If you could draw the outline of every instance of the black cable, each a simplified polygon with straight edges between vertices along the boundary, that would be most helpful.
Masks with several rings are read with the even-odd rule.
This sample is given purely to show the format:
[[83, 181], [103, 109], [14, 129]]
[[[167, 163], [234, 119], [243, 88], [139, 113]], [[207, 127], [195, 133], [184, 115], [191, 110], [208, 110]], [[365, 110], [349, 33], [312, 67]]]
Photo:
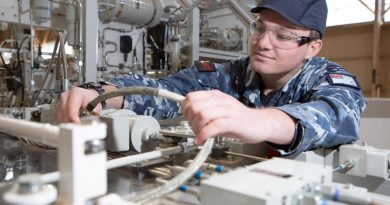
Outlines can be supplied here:
[[146, 37], [145, 39], [146, 33], [145, 31], [143, 34], [143, 73], [145, 76], [146, 72], [146, 49], [145, 45]]
[[145, 39], [146, 41], [145, 37], [146, 33], [145, 31], [143, 36], [142, 34], [142, 71], [145, 76], [146, 74], [146, 64], [145, 60], [146, 58], [145, 54], [146, 56], [145, 52], [146, 48], [145, 47]]
[[[16, 66], [17, 62], [15, 61], [13, 61], [12, 66], [12, 70], [15, 70], [17, 68], [17, 64]], [[11, 70], [10, 71], [11, 73]]]

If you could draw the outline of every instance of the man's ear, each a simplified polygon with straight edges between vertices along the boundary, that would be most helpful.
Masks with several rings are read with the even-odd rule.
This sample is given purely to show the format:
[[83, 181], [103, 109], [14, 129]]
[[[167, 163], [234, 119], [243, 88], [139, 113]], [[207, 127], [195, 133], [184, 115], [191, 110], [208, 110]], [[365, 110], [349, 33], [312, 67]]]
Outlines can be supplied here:
[[322, 47], [322, 40], [320, 39], [316, 39], [318, 40], [314, 40], [310, 42], [309, 41], [308, 48], [305, 58], [308, 59], [309, 59], [317, 55], [321, 49]]

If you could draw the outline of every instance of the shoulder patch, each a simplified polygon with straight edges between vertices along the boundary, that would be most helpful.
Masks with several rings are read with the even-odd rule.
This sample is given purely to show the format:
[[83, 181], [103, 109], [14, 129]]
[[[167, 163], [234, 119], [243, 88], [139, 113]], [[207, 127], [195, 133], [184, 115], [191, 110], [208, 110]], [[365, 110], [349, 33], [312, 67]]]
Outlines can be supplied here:
[[348, 74], [334, 73], [328, 73], [327, 72], [326, 77], [328, 81], [331, 85], [342, 85], [350, 87], [357, 89], [360, 89], [360, 87], [357, 81], [355, 76], [347, 75]]
[[199, 72], [215, 72], [216, 70], [214, 63], [207, 61], [195, 61], [195, 65], [197, 68]]

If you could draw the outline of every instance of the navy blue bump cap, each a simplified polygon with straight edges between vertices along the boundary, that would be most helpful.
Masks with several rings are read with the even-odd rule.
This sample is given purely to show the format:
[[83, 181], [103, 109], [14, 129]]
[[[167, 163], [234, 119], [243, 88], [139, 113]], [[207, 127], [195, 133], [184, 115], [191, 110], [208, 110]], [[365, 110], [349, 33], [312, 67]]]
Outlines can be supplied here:
[[264, 9], [269, 9], [273, 10], [295, 25], [310, 29], [317, 30], [320, 34], [322, 39], [325, 32], [328, 8], [325, 0], [262, 0], [257, 6], [251, 9], [251, 13], [260, 13]]

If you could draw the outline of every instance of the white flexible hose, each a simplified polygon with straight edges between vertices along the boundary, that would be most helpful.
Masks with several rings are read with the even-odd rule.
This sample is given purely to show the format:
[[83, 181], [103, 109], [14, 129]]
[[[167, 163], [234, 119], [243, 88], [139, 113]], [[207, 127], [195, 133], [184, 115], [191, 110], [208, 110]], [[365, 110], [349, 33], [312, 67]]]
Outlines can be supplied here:
[[168, 91], [169, 90], [159, 89], [157, 95], [161, 97], [164, 97], [170, 100], [177, 102], [181, 104], [184, 101], [185, 97], [176, 93]]
[[111, 98], [120, 96], [133, 95], [147, 95], [163, 97], [171, 100], [181, 104], [185, 97], [181, 95], [166, 90], [154, 88], [150, 87], [135, 86], [131, 87], [127, 87], [119, 89], [115, 91], [108, 92], [101, 95], [100, 95], [90, 102], [88, 104], [85, 109], [90, 112], [100, 103]]

